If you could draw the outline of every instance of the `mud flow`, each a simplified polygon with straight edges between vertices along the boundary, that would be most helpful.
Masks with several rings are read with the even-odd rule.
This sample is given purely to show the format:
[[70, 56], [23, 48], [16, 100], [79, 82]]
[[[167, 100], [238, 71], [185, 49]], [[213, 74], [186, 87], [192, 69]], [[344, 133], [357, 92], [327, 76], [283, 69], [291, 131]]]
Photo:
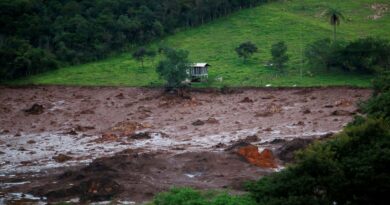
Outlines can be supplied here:
[[202, 189], [219, 189], [234, 193], [243, 193], [245, 181], [258, 179], [263, 176], [282, 169], [294, 160], [294, 152], [305, 147], [314, 141], [326, 139], [338, 132], [359, 113], [356, 104], [370, 96], [371, 90], [346, 88], [278, 89], [247, 89], [223, 91], [203, 90], [195, 91], [186, 94], [185, 98], [163, 93], [160, 89], [61, 87], [57, 86], [39, 87], [16, 88], [0, 87], [0, 204], [44, 204], [61, 201], [66, 201], [72, 203], [113, 201], [117, 204], [137, 204], [150, 200], [156, 193], [168, 190], [172, 187], [192, 187]]

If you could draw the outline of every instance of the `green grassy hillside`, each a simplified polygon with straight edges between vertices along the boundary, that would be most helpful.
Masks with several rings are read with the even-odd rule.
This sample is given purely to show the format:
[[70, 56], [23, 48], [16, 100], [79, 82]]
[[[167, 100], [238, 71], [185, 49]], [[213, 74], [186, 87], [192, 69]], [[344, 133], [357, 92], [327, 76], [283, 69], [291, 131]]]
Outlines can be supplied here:
[[[384, 3], [390, 7], [388, 0], [330, 0], [326, 1], [310, 0], [290, 0], [271, 3], [258, 7], [241, 11], [229, 16], [200, 27], [180, 32], [150, 45], [152, 47], [162, 44], [185, 49], [190, 52], [190, 59], [195, 62], [207, 62], [213, 66], [210, 72], [210, 78], [223, 77], [223, 82], [213, 82], [206, 84], [201, 84], [196, 86], [219, 86], [223, 85], [236, 86], [262, 86], [269, 84], [276, 86], [310, 86], [343, 85], [369, 86], [371, 76], [356, 75], [337, 72], [326, 73], [318, 71], [312, 76], [307, 74], [306, 69], [301, 62], [302, 50], [306, 44], [315, 40], [327, 37], [332, 37], [332, 29], [327, 20], [320, 15], [329, 7], [339, 8], [347, 19], [338, 27], [338, 37], [349, 40], [367, 36], [380, 36], [386, 38], [390, 38], [390, 16], [389, 12], [377, 20], [370, 19], [369, 16], [376, 13], [370, 6], [374, 3]], [[154, 70], [159, 57], [145, 62], [145, 68], [141, 68], [140, 64], [132, 59], [129, 52], [101, 61], [77, 66], [67, 67], [51, 72], [12, 82], [18, 84], [51, 84], [74, 85], [113, 85], [138, 86], [163, 85]], [[272, 44], [283, 39], [288, 44], [290, 58], [288, 76], [276, 77], [271, 69], [264, 66], [270, 58], [270, 49]], [[256, 43], [260, 50], [252, 59], [245, 63], [238, 58], [234, 50], [240, 43], [248, 40]], [[299, 74], [302, 68], [303, 77]]]

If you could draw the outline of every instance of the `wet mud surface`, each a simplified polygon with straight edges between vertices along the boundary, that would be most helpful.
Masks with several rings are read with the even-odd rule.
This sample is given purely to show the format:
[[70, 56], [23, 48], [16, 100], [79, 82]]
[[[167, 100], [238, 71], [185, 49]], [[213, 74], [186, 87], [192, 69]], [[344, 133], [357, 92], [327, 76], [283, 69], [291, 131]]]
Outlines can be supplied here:
[[[9, 197], [20, 198], [19, 193], [30, 194], [33, 199], [41, 197], [41, 202], [74, 200], [104, 201], [111, 198], [139, 203], [150, 199], [158, 192], [167, 190], [173, 186], [188, 186], [203, 189], [226, 189], [236, 192], [242, 192], [244, 181], [256, 179], [278, 170], [293, 160], [293, 151], [305, 146], [314, 140], [326, 138], [339, 131], [358, 113], [356, 103], [366, 99], [371, 95], [371, 90], [347, 88], [277, 89], [256, 89], [236, 90], [226, 93], [204, 90], [200, 92], [193, 92], [185, 99], [166, 94], [158, 89], [124, 88], [91, 88], [46, 86], [16, 88], [0, 87], [0, 197], [3, 201]], [[267, 157], [265, 164], [262, 157]]]

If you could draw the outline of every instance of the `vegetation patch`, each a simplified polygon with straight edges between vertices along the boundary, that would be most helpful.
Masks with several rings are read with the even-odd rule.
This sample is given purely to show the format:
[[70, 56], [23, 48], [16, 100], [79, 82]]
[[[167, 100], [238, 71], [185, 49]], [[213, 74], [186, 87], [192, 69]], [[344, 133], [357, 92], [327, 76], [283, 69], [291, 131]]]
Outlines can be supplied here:
[[[375, 21], [366, 17], [372, 14], [371, 1], [367, 0], [360, 0], [351, 2], [332, 0], [325, 2], [310, 0], [296, 1], [286, 1], [270, 2], [254, 8], [244, 9], [226, 17], [221, 18], [195, 28], [187, 29], [154, 42], [147, 46], [147, 50], [156, 49], [162, 45], [189, 51], [189, 62], [207, 62], [212, 66], [209, 70], [209, 82], [193, 84], [197, 87], [221, 87], [225, 85], [234, 87], [245, 86], [323, 86], [346, 85], [368, 87], [373, 76], [336, 70], [332, 69], [325, 71], [319, 67], [312, 68], [306, 64], [304, 52], [306, 45], [324, 38], [333, 38], [333, 26], [329, 24], [329, 19], [321, 14], [329, 8], [337, 8], [345, 18], [337, 28], [337, 39], [351, 41], [368, 36], [380, 36], [386, 39], [390, 34], [390, 19], [387, 14]], [[160, 86], [164, 84], [163, 80], [159, 78], [155, 70], [158, 63], [163, 56], [158, 55], [154, 58], [145, 58], [143, 69], [140, 62], [132, 57], [134, 51], [126, 52], [100, 61], [74, 66], [66, 66], [57, 70], [6, 83], [17, 84], [52, 84], [71, 85]], [[276, 77], [277, 71], [269, 65], [272, 45], [280, 41], [284, 41], [288, 49], [289, 60], [286, 65], [286, 75]], [[254, 54], [245, 62], [237, 56], [235, 49], [243, 42], [253, 42], [257, 47], [259, 52]], [[378, 0], [377, 3], [386, 3], [386, 0]], [[223, 79], [218, 82], [214, 79]]]

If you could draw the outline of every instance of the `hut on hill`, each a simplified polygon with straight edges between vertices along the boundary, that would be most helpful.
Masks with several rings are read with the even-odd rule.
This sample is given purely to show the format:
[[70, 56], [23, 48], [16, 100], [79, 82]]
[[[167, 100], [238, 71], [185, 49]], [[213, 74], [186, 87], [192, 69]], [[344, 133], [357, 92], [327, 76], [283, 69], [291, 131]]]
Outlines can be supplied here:
[[193, 63], [190, 68], [187, 72], [191, 81], [194, 82], [198, 82], [207, 81], [208, 77], [208, 70], [210, 66], [208, 63]]

